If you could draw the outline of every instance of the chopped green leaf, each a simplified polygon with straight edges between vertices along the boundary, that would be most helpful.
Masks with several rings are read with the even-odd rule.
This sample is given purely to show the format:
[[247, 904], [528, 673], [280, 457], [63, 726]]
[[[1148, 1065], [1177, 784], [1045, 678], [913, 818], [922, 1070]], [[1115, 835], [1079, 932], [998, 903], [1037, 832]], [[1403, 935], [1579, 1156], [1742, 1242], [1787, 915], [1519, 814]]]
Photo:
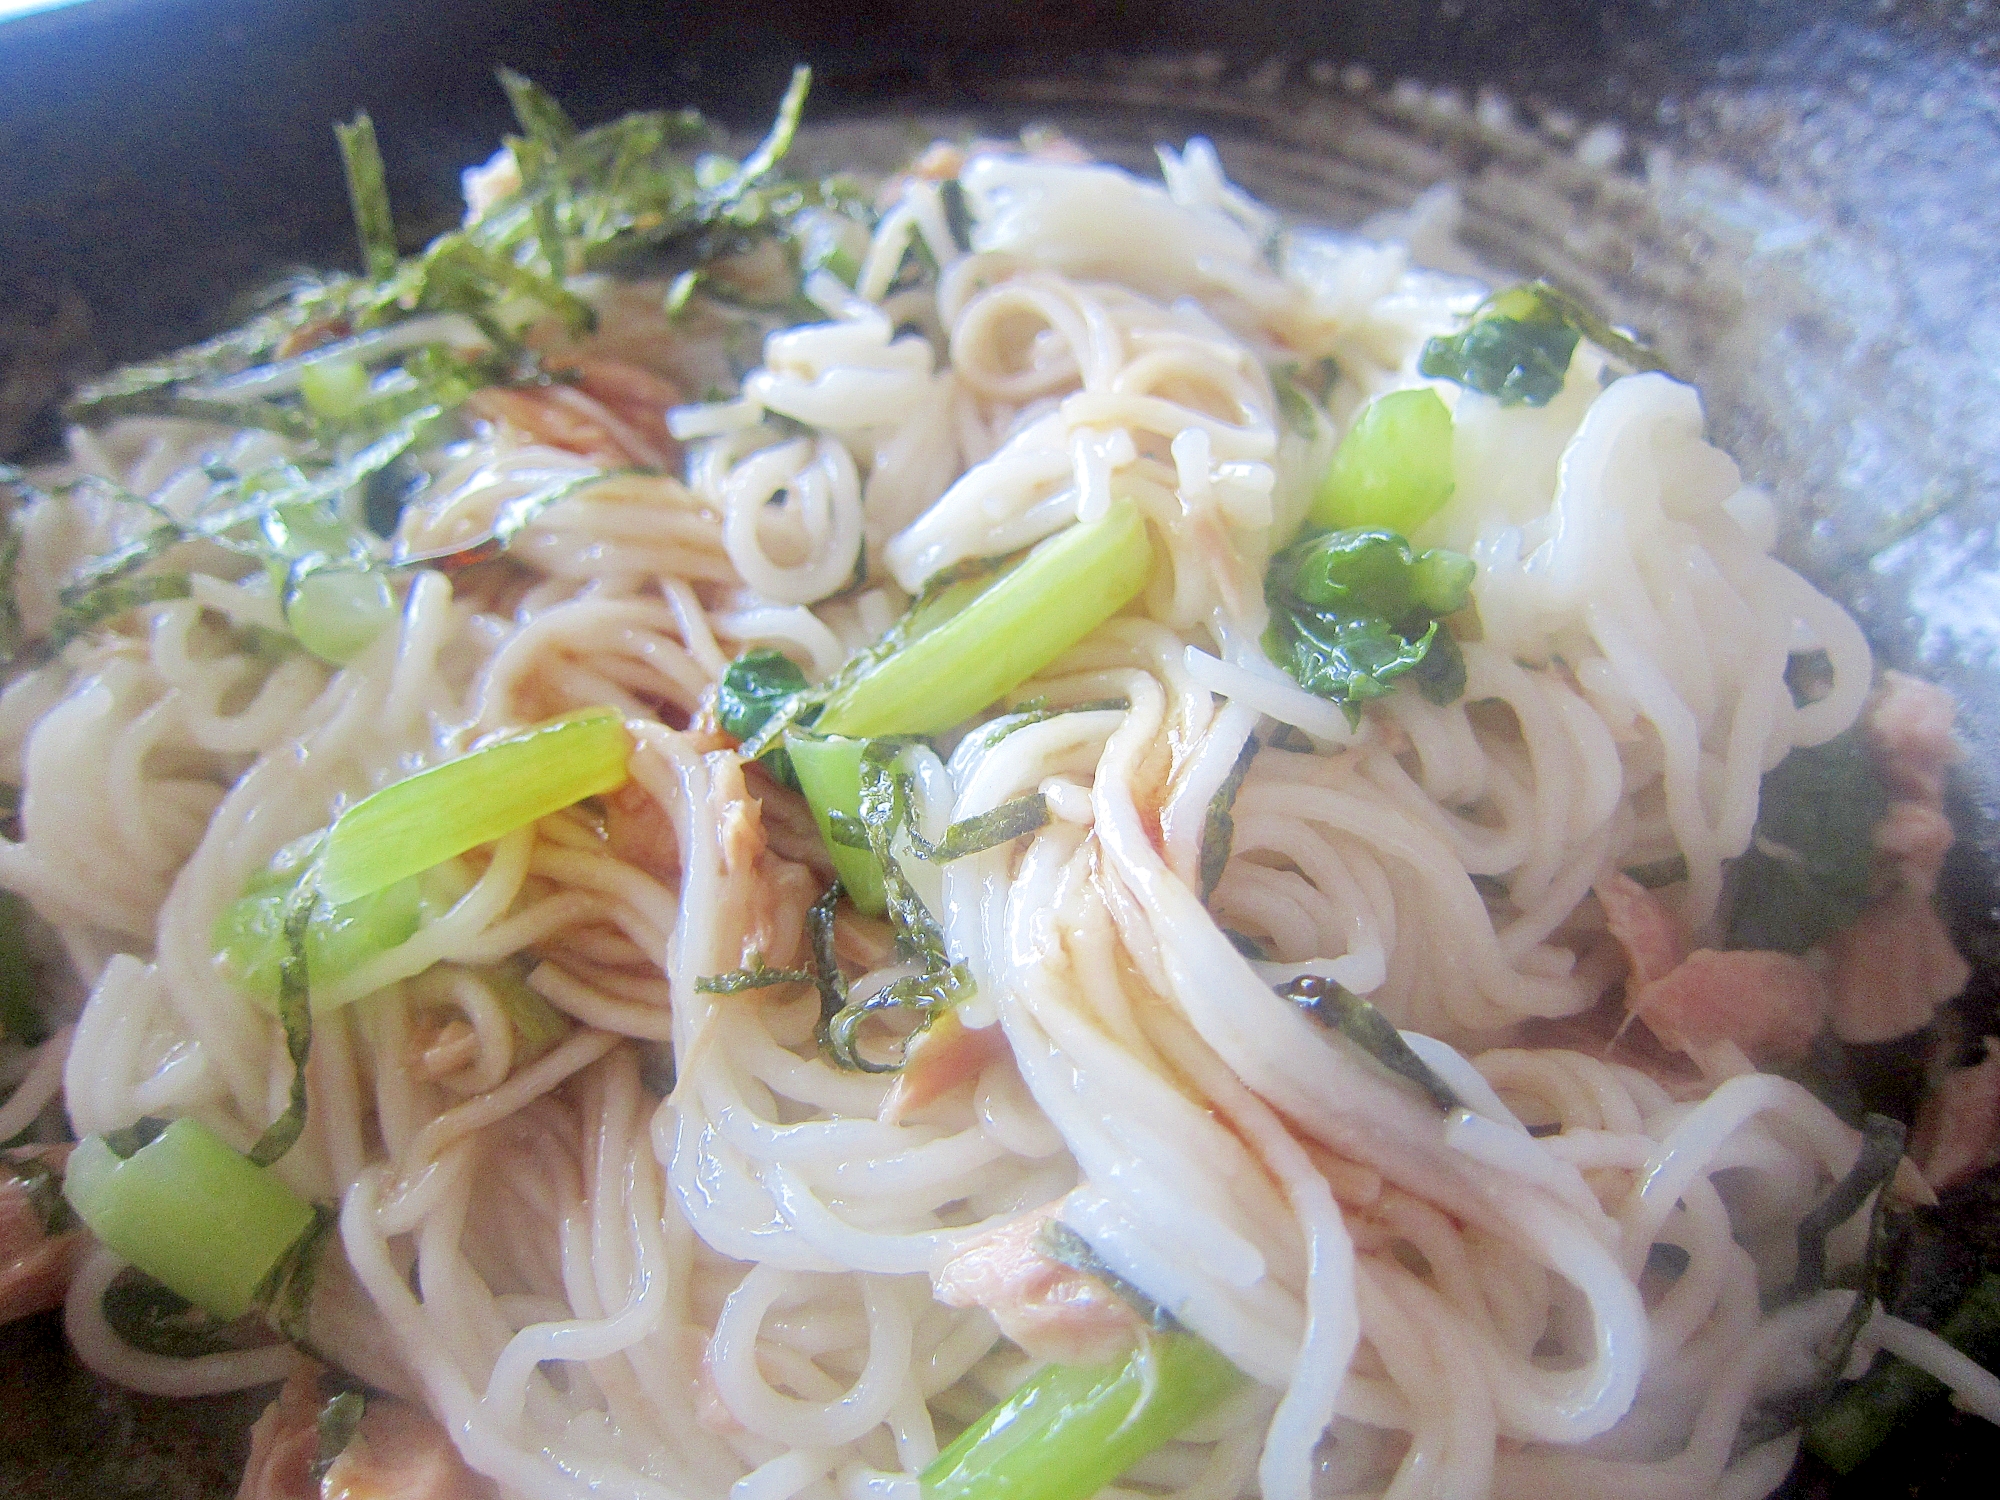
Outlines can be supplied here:
[[1502, 405], [1544, 406], [1561, 391], [1578, 339], [1585, 338], [1632, 371], [1665, 368], [1652, 352], [1611, 328], [1607, 322], [1576, 299], [1545, 282], [1534, 281], [1496, 293], [1474, 312], [1467, 327], [1457, 334], [1430, 338], [1420, 356], [1419, 371], [1426, 376], [1448, 380], [1497, 399]]
[[313, 1030], [307, 933], [321, 899], [310, 884], [303, 884], [292, 895], [286, 908], [284, 926], [284, 954], [279, 967], [277, 1010], [293, 1074], [286, 1107], [253, 1145], [247, 1159], [261, 1168], [281, 1159], [302, 1135], [308, 1110], [307, 1069]]
[[37, 1045], [48, 1038], [49, 1030], [39, 1003], [40, 987], [28, 948], [26, 924], [32, 919], [26, 900], [11, 892], [0, 892], [0, 1037], [26, 1045]]
[[325, 1402], [316, 1418], [317, 1453], [311, 1468], [312, 1486], [321, 1490], [327, 1471], [353, 1440], [366, 1410], [366, 1394], [361, 1389], [340, 1391]]
[[[740, 655], [727, 667], [717, 689], [717, 720], [724, 731], [740, 740], [754, 739], [791, 699], [808, 689], [803, 671], [779, 650], [758, 649]], [[766, 766], [781, 783], [797, 786], [796, 774], [782, 749], [773, 749], [762, 757]]]
[[1730, 869], [1725, 897], [1727, 943], [1730, 948], [1802, 952], [1853, 922], [1867, 904], [1871, 893], [1873, 830], [1886, 811], [1889, 796], [1859, 734], [1852, 729], [1821, 745], [1794, 749], [1763, 779], [1752, 846]]
[[[1356, 529], [1310, 535], [1277, 554], [1267, 571], [1265, 590], [1271, 618], [1263, 640], [1267, 655], [1309, 691], [1342, 705], [1351, 722], [1359, 722], [1359, 704], [1392, 691], [1393, 681], [1422, 663], [1439, 635], [1448, 634], [1440, 617], [1466, 605], [1475, 567], [1467, 557], [1436, 549], [1415, 554], [1401, 535], [1377, 529]], [[1429, 696], [1463, 691], [1463, 661], [1448, 657], [1422, 683]]]
[[79, 1222], [62, 1194], [62, 1176], [44, 1157], [33, 1153], [31, 1148], [28, 1152], [0, 1154], [0, 1178], [10, 1179], [25, 1195], [39, 1222], [43, 1235], [52, 1238], [71, 1231]]
[[1005, 844], [1047, 825], [1050, 815], [1043, 793], [1035, 792], [1005, 802], [987, 812], [956, 821], [948, 826], [943, 837], [935, 845], [924, 840], [911, 829], [910, 837], [914, 852], [925, 861], [949, 862]]
[[1204, 905], [1211, 898], [1227, 864], [1234, 836], [1233, 805], [1260, 746], [1257, 736], [1250, 735], [1206, 811], [1198, 862], [1200, 891]]
[[1433, 389], [1422, 387], [1391, 392], [1371, 400], [1358, 412], [1319, 483], [1309, 515], [1312, 525], [1330, 528], [1381, 527], [1408, 535], [1443, 507], [1454, 490], [1451, 414]]
[[1792, 1293], [1794, 1299], [1812, 1294], [1825, 1285], [1825, 1243], [1829, 1234], [1854, 1215], [1871, 1195], [1891, 1181], [1901, 1160], [1907, 1131], [1901, 1122], [1879, 1114], [1869, 1114], [1863, 1122], [1861, 1150], [1853, 1167], [1801, 1221], [1796, 1233], [1797, 1257]]
[[753, 954], [751, 962], [742, 968], [716, 975], [698, 977], [694, 984], [698, 993], [725, 995], [796, 983], [814, 983], [817, 976], [810, 970], [773, 968], [765, 965], [760, 954]]
[[502, 67], [497, 75], [523, 133], [536, 145], [550, 151], [560, 151], [576, 138], [577, 128], [561, 105], [544, 89], [513, 69]]
[[1419, 1087], [1441, 1109], [1449, 1111], [1466, 1107], [1453, 1090], [1408, 1044], [1378, 1009], [1330, 979], [1308, 973], [1278, 987], [1278, 994], [1297, 1003], [1302, 1010], [1355, 1045], [1384, 1068]]
[[[1851, 1473], [1880, 1446], [1894, 1428], [1929, 1403], [1944, 1396], [1947, 1387], [1931, 1375], [1893, 1356], [1885, 1356], [1866, 1377], [1850, 1385], [1807, 1424], [1805, 1448], [1840, 1474]], [[1945, 1342], [1974, 1359], [1991, 1365], [2000, 1355], [2000, 1273], [1988, 1272], [1936, 1331]]]
[[948, 229], [956, 248], [962, 253], [969, 253], [972, 248], [973, 220], [967, 196], [962, 183], [956, 177], [939, 184], [939, 198]]

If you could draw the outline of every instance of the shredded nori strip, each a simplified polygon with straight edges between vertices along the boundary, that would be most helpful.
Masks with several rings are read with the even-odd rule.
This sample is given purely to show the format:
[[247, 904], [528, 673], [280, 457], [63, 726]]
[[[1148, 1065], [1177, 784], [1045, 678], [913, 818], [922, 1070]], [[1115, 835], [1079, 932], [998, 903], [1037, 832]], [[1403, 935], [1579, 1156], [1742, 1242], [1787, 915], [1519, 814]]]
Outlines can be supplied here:
[[306, 1071], [313, 1031], [306, 935], [320, 898], [312, 880], [301, 881], [287, 909], [284, 930], [285, 952], [279, 966], [278, 1013], [294, 1072], [287, 1106], [246, 1154], [255, 1165], [267, 1166], [285, 1156], [304, 1130], [308, 1108]]
[[1002, 845], [1047, 825], [1050, 819], [1045, 795], [1035, 792], [1005, 802], [987, 812], [956, 821], [948, 826], [942, 838], [934, 844], [924, 840], [911, 829], [909, 836], [913, 849], [918, 857], [929, 862], [949, 862]]
[[1330, 979], [1307, 973], [1276, 988], [1280, 995], [1295, 1002], [1317, 1021], [1351, 1041], [1385, 1069], [1416, 1085], [1442, 1110], [1448, 1112], [1467, 1107], [1446, 1082], [1405, 1042], [1399, 1032], [1378, 1009]]
[[341, 152], [348, 191], [367, 275], [378, 278], [393, 274], [398, 261], [397, 243], [386, 183], [386, 172], [371, 117], [364, 110], [351, 123], [334, 125]]
[[1258, 739], [1253, 733], [1246, 740], [1232, 768], [1219, 787], [1206, 812], [1198, 862], [1201, 899], [1205, 904], [1210, 900], [1229, 860], [1234, 834], [1233, 806], [1253, 760], [1261, 747]]
[[810, 970], [773, 968], [765, 965], [760, 953], [753, 952], [749, 963], [739, 969], [696, 979], [694, 987], [698, 993], [725, 995], [795, 983], [814, 983], [816, 975]]

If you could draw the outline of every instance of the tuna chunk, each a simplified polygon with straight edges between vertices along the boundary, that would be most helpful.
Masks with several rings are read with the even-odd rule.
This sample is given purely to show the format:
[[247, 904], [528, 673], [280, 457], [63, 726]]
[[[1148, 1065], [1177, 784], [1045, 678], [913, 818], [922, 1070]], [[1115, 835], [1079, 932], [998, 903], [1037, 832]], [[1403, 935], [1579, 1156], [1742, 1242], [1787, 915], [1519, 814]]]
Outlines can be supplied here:
[[1888, 670], [1866, 714], [1865, 731], [1878, 768], [1895, 793], [1940, 808], [1946, 772], [1962, 755], [1952, 733], [1957, 705], [1949, 693], [1934, 684]]
[[27, 1148], [0, 1156], [0, 1325], [60, 1305], [89, 1237], [81, 1228], [51, 1235], [40, 1194], [35, 1185], [41, 1170], [60, 1172], [68, 1147]]
[[1662, 978], [1641, 983], [1635, 995], [1628, 990], [1627, 1006], [1667, 1045], [1700, 1061], [1722, 1042], [1732, 1043], [1752, 1060], [1760, 1063], [1801, 1053], [1824, 1025], [1828, 1004], [1826, 989], [1818, 974], [1799, 957], [1773, 951], [1720, 951], [1699, 949]]
[[1954, 1069], [1938, 1082], [1924, 1100], [1911, 1138], [1910, 1155], [1919, 1164], [1926, 1179], [1937, 1190], [1962, 1184], [2000, 1158], [2000, 1038], [1984, 1038], [1985, 1057], [1978, 1065]]
[[1708, 1072], [1710, 1063], [1732, 1056], [1725, 1043], [1755, 1062], [1802, 1052], [1824, 1023], [1829, 1002], [1823, 982], [1810, 966], [1790, 954], [1762, 951], [1688, 950], [1692, 943], [1684, 922], [1658, 895], [1616, 871], [1599, 882], [1595, 889], [1610, 929], [1625, 950], [1631, 969], [1626, 988], [1626, 1010], [1644, 1022], [1664, 1046], [1691, 1057]]
[[422, 1408], [389, 1396], [369, 1394], [358, 1429], [316, 1483], [311, 1472], [321, 1452], [318, 1419], [323, 1406], [318, 1366], [302, 1359], [270, 1407], [258, 1419], [251, 1431], [251, 1449], [236, 1500], [494, 1500], [495, 1486], [465, 1465], [443, 1427]]
[[988, 1065], [1007, 1055], [1008, 1045], [1004, 1033], [997, 1024], [975, 1029], [965, 1027], [953, 1013], [947, 1012], [911, 1040], [906, 1062], [884, 1100], [880, 1116], [892, 1124], [921, 1109], [966, 1083], [977, 1079]]
[[1956, 950], [1927, 893], [1903, 886], [1867, 908], [1851, 926], [1831, 938], [1826, 945], [1833, 962], [1831, 1019], [1835, 1034], [1848, 1043], [1875, 1043], [1902, 1036], [1929, 1023], [1939, 1006], [1960, 992], [1970, 977], [1970, 967]]
[[1132, 1309], [1099, 1281], [1045, 1254], [1039, 1247], [1040, 1231], [1055, 1215], [1051, 1205], [1012, 1219], [968, 1245], [933, 1278], [936, 1299], [951, 1307], [981, 1307], [989, 1312], [1006, 1336], [1034, 1357], [1067, 1363], [1102, 1363], [1122, 1355], [1136, 1345], [1143, 1328]]

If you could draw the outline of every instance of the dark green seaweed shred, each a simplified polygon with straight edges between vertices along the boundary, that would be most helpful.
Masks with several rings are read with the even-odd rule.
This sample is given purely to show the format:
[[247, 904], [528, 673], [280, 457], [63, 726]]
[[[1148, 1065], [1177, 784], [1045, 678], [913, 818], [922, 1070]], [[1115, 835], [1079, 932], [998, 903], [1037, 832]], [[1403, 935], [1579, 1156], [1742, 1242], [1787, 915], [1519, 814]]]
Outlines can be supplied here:
[[293, 1074], [287, 1106], [246, 1153], [251, 1163], [267, 1167], [287, 1154], [304, 1129], [308, 1107], [306, 1072], [313, 1030], [306, 935], [320, 899], [313, 881], [301, 881], [287, 908], [284, 927], [285, 951], [279, 967], [278, 1013]]
[[817, 977], [812, 970], [773, 968], [764, 963], [761, 954], [753, 952], [748, 963], [742, 968], [715, 975], [698, 977], [694, 984], [698, 993], [725, 995], [796, 983], [814, 983]]
[[1255, 734], [1248, 736], [1231, 769], [1212, 798], [1206, 812], [1198, 860], [1200, 893], [1204, 904], [1208, 902], [1221, 878], [1230, 855], [1234, 833], [1233, 806], [1260, 746]]
[[32, 914], [25, 900], [12, 892], [0, 892], [0, 1036], [31, 1046], [44, 1042], [50, 1033], [39, 1003], [40, 987], [28, 945], [27, 926]]
[[9, 1177], [25, 1194], [40, 1223], [44, 1236], [52, 1238], [75, 1230], [80, 1222], [62, 1193], [62, 1174], [39, 1155], [27, 1152], [17, 1155], [0, 1156], [0, 1174]]
[[958, 179], [952, 178], [939, 185], [940, 203], [949, 232], [956, 247], [962, 253], [969, 253], [972, 248], [973, 219], [965, 189]]
[[1307, 973], [1277, 987], [1277, 993], [1299, 1005], [1311, 1017], [1354, 1044], [1385, 1069], [1418, 1087], [1441, 1109], [1448, 1112], [1466, 1107], [1449, 1085], [1407, 1043], [1393, 1025], [1378, 1009], [1330, 979]]
[[932, 862], [948, 862], [1003, 845], [1047, 825], [1050, 819], [1045, 795], [1035, 792], [1005, 802], [987, 812], [959, 820], [949, 825], [941, 839], [934, 844], [924, 840], [911, 829], [908, 836], [917, 857]]

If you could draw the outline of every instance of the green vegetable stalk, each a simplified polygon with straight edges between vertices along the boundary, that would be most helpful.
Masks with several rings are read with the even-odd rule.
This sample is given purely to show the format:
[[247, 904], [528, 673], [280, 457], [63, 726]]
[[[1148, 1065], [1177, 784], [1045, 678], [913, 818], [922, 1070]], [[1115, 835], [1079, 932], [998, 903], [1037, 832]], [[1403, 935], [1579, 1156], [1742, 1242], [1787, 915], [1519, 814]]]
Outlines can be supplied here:
[[958, 725], [1046, 668], [1135, 598], [1152, 570], [1152, 550], [1142, 515], [1130, 501], [1116, 501], [1102, 520], [1072, 526], [1038, 545], [955, 614], [913, 638], [832, 697], [814, 728], [821, 733], [858, 738], [940, 732]]
[[1445, 505], [1454, 490], [1451, 415], [1435, 391], [1427, 387], [1390, 392], [1371, 401], [1359, 411], [1318, 485], [1308, 519], [1312, 525], [1328, 529], [1378, 527], [1408, 535]]
[[[1891, 1356], [1840, 1394], [1807, 1425], [1805, 1448], [1841, 1474], [1850, 1473], [1875, 1451], [1894, 1428], [1926, 1404], [1944, 1395], [1947, 1388], [1931, 1375]], [[1990, 1365], [2000, 1354], [2000, 1273], [1987, 1273], [1937, 1331], [1952, 1347]]]
[[345, 811], [330, 829], [317, 868], [318, 893], [331, 907], [347, 906], [588, 797], [614, 790], [626, 782], [632, 741], [617, 710], [602, 707], [578, 711], [498, 739], [468, 754], [387, 786]]
[[1124, 1364], [1084, 1367], [1053, 1365], [1043, 1368], [947, 1447], [922, 1474], [923, 1500], [1087, 1500], [1145, 1456], [1175, 1436], [1242, 1385], [1244, 1378], [1226, 1358], [1195, 1334], [1175, 1329], [1150, 1335]]
[[88, 1136], [72, 1150], [65, 1173], [64, 1195], [77, 1216], [110, 1249], [190, 1303], [223, 1320], [234, 1320], [267, 1300], [273, 1275], [317, 1222], [313, 1207], [265, 1168], [254, 1164], [197, 1121], [181, 1118], [122, 1156], [106, 1137]]

